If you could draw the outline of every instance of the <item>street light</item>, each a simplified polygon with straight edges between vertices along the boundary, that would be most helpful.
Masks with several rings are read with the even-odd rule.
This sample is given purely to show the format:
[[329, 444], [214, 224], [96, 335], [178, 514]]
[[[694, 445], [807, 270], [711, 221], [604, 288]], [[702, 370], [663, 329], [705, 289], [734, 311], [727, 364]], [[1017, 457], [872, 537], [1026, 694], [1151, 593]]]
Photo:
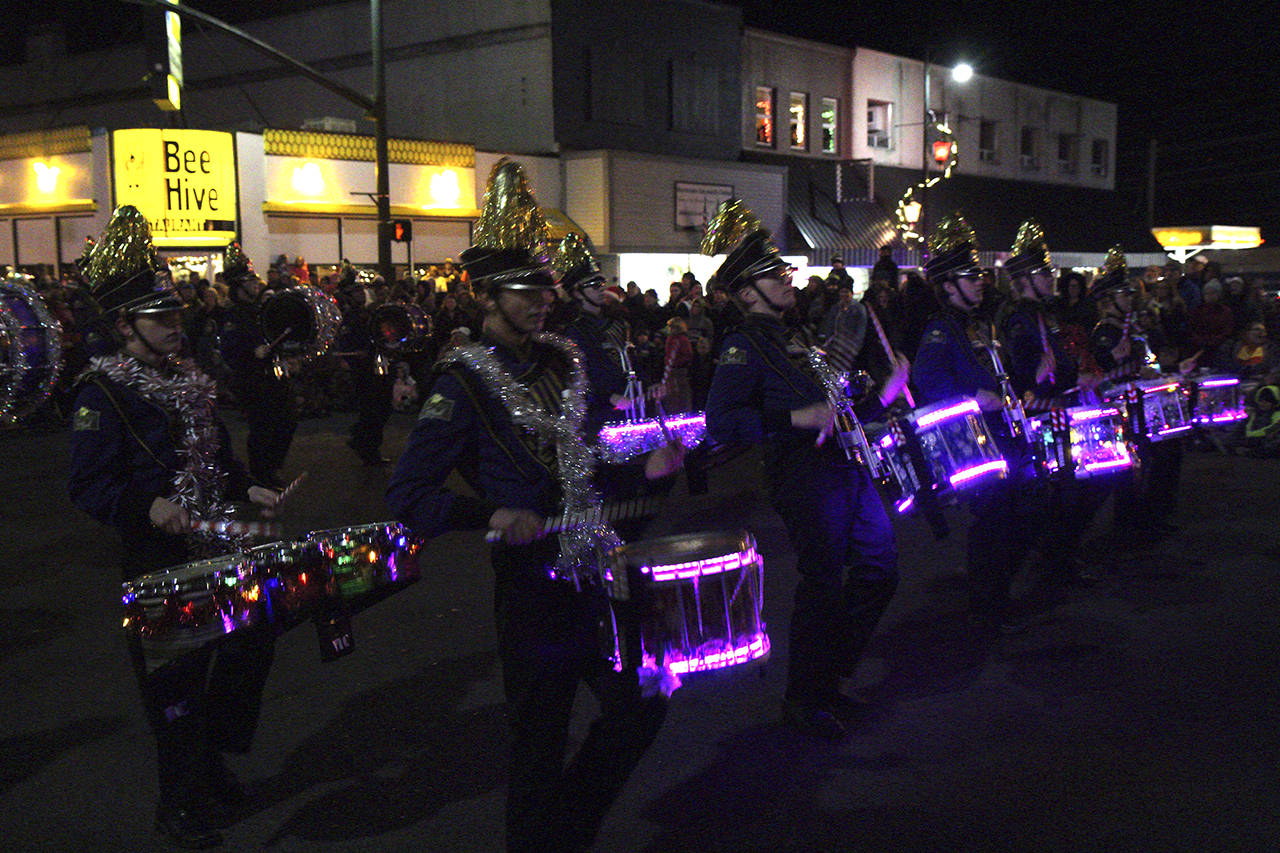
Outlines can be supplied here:
[[[923, 242], [925, 238], [926, 202], [927, 189], [931, 182], [929, 175], [929, 163], [931, 153], [934, 149], [929, 140], [930, 131], [937, 124], [935, 114], [930, 107], [932, 59], [930, 50], [926, 49], [923, 70], [922, 174], [918, 202], [921, 206], [918, 221], [913, 229]], [[960, 62], [951, 69], [950, 76], [953, 81], [960, 84], [966, 83], [973, 77], [974, 69], [969, 63]], [[945, 168], [940, 160], [939, 167]], [[952, 141], [949, 146], [954, 146]], [[954, 151], [953, 147], [948, 150]]]

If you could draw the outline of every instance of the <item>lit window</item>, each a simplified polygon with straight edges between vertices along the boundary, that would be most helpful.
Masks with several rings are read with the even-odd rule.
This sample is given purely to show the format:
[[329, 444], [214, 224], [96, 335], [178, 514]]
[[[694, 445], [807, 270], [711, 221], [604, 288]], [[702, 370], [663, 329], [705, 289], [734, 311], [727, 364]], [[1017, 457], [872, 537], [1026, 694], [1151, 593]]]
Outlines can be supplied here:
[[838, 153], [837, 145], [838, 113], [839, 103], [837, 99], [824, 97], [822, 100], [821, 121], [822, 141], [822, 152], [832, 154]]
[[757, 87], [755, 104], [756, 110], [756, 142], [760, 145], [774, 147], [774, 90], [770, 87]]
[[789, 110], [790, 140], [790, 147], [794, 149], [807, 150], [807, 94], [803, 93], [792, 92], [790, 95]]
[[869, 147], [887, 149], [891, 147], [892, 110], [893, 104], [889, 102], [867, 100], [867, 143]]

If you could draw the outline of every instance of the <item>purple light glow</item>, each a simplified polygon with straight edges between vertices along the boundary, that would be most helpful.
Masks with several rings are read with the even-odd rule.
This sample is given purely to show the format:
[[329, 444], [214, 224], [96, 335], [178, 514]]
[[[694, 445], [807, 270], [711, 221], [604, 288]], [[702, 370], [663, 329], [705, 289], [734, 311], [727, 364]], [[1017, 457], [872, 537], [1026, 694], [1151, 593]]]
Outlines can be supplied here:
[[893, 434], [889, 433], [880, 438], [879, 445], [883, 448], [889, 448], [895, 445]]
[[896, 508], [899, 513], [906, 513], [914, 506], [914, 496], [910, 496], [898, 503], [897, 502]]
[[1179, 383], [1175, 382], [1155, 387], [1145, 387], [1141, 388], [1142, 393], [1145, 394], [1159, 393], [1175, 389], [1179, 387]]
[[1169, 435], [1189, 430], [1193, 428], [1192, 424], [1170, 427], [1157, 431], [1156, 435], [1163, 436]]
[[1079, 411], [1072, 410], [1070, 413], [1070, 419], [1072, 423], [1096, 420], [1109, 417], [1114, 417], [1119, 416], [1119, 412], [1111, 408], [1098, 408]]
[[687, 447], [696, 446], [704, 440], [706, 431], [705, 413], [695, 412], [670, 418], [663, 421], [655, 419], [614, 424], [603, 427], [598, 434], [598, 445], [606, 462], [621, 462], [640, 454], [651, 451], [667, 443], [666, 435], [668, 431]]
[[1243, 410], [1233, 410], [1229, 412], [1209, 417], [1202, 416], [1196, 418], [1196, 423], [1222, 423], [1238, 421], [1247, 418], [1247, 412]]
[[1002, 459], [980, 464], [960, 471], [950, 477], [950, 484], [954, 487], [960, 484], [993, 472], [1007, 472], [1008, 465], [1006, 461]]
[[978, 414], [980, 410], [976, 400], [967, 399], [962, 402], [938, 411], [928, 413], [920, 417], [917, 421], [917, 427], [923, 429], [941, 421], [970, 414]]
[[1228, 387], [1238, 385], [1240, 381], [1238, 377], [1225, 379], [1211, 380], [1199, 383], [1199, 388], [1207, 388]]
[[771, 644], [767, 633], [762, 631], [752, 635], [750, 641], [744, 645], [723, 651], [702, 655], [684, 660], [675, 660], [666, 662], [667, 669], [678, 676], [694, 672], [717, 670], [738, 665], [762, 658], [770, 652]]
[[754, 547], [742, 552], [708, 559], [675, 564], [641, 567], [642, 573], [651, 574], [655, 583], [723, 573], [747, 565], [752, 565], [758, 562], [758, 556]]
[[1083, 467], [1086, 472], [1091, 472], [1116, 468], [1128, 467], [1132, 466], [1132, 459], [1126, 450], [1121, 456], [1115, 459], [1107, 461], [1086, 463]]

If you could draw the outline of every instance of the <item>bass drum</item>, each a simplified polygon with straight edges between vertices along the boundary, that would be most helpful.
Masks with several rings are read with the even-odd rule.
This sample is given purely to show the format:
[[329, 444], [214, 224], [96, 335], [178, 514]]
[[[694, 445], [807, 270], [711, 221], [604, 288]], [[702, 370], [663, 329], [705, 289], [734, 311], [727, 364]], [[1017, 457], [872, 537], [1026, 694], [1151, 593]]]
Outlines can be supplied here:
[[10, 276], [0, 282], [0, 423], [12, 423], [36, 411], [50, 395], [61, 369], [61, 326], [49, 311], [42, 297], [31, 288], [25, 276]]
[[261, 329], [265, 342], [274, 346], [275, 351], [282, 356], [309, 359], [323, 355], [335, 341], [342, 316], [335, 300], [317, 288], [298, 286], [275, 292], [267, 297], [261, 306], [260, 319]]
[[371, 330], [376, 344], [386, 352], [407, 354], [421, 352], [430, 341], [431, 325], [430, 318], [418, 305], [395, 302], [377, 305], [372, 311]]

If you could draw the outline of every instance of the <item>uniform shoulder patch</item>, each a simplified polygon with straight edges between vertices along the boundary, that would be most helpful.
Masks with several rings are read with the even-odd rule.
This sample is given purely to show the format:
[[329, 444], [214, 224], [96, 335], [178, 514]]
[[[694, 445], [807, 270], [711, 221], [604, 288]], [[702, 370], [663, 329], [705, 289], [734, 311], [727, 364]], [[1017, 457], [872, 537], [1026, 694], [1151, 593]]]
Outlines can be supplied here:
[[747, 351], [736, 346], [729, 346], [719, 355], [719, 363], [723, 365], [745, 365], [747, 362]]
[[100, 412], [83, 406], [76, 411], [73, 421], [73, 431], [95, 431], [99, 430], [100, 424]]
[[437, 392], [431, 395], [425, 402], [419, 414], [419, 420], [432, 419], [447, 422], [452, 420], [455, 405], [454, 401]]

